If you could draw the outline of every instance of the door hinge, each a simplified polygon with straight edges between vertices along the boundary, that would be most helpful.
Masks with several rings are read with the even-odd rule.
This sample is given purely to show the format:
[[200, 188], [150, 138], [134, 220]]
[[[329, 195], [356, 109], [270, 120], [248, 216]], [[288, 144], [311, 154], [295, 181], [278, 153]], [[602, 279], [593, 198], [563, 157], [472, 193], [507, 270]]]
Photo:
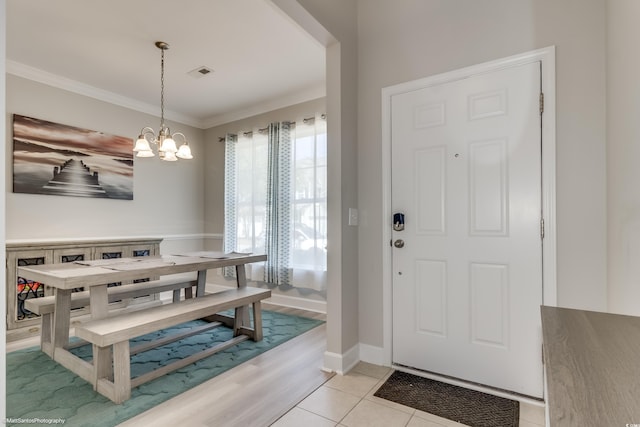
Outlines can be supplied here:
[[541, 92], [539, 96], [539, 109], [541, 115], [544, 111], [544, 93]]
[[541, 239], [544, 239], [545, 233], [545, 225], [544, 220], [542, 217], [540, 220], [540, 233]]

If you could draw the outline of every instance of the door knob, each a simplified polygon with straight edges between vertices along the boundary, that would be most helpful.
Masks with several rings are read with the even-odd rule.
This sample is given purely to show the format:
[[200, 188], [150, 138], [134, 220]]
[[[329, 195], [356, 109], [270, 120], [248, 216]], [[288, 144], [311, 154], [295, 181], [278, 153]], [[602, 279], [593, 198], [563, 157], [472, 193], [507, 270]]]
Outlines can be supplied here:
[[394, 241], [394, 243], [393, 243], [396, 248], [403, 248], [405, 243], [404, 242], [402, 239], [397, 239], [399, 240]]

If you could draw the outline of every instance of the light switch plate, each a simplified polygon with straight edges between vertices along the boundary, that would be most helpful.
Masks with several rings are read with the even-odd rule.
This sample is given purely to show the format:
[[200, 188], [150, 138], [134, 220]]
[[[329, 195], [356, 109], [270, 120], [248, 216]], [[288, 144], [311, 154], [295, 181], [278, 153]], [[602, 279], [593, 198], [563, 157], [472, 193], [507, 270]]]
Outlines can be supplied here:
[[357, 226], [358, 224], [358, 210], [355, 208], [349, 208], [348, 215], [349, 213], [348, 221], [348, 225], [351, 226]]

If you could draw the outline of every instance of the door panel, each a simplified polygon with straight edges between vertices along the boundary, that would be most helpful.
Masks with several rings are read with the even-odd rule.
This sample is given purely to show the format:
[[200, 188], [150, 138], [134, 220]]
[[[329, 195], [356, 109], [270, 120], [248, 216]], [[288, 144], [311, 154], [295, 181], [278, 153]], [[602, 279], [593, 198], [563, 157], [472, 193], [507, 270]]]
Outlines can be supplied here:
[[539, 307], [542, 302], [542, 245], [539, 227], [541, 214], [541, 129], [538, 99], [540, 91], [540, 64], [531, 63], [395, 95], [391, 99], [392, 122], [392, 210], [405, 214], [405, 230], [393, 232], [393, 238], [405, 240], [404, 248], [393, 248], [393, 363], [537, 397], [542, 397], [542, 376]]
[[415, 157], [416, 185], [417, 229], [417, 233], [425, 235], [443, 235], [445, 232], [445, 209], [446, 203], [444, 186], [446, 177], [445, 155], [446, 151], [444, 147], [436, 147], [417, 151]]

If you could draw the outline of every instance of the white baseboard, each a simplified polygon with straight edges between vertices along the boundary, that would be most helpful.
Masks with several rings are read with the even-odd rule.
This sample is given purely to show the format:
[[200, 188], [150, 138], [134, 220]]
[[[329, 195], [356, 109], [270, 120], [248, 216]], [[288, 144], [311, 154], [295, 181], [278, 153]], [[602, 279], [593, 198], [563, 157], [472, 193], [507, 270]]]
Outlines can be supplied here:
[[272, 293], [272, 297], [264, 301], [270, 303], [277, 305], [309, 311], [313, 312], [326, 314], [327, 310], [327, 305], [326, 301], [321, 301], [283, 295]]
[[356, 345], [343, 354], [340, 354], [326, 351], [324, 355], [324, 363], [323, 370], [327, 372], [334, 372], [340, 375], [344, 375], [348, 372], [360, 361], [359, 356], [359, 345]]
[[371, 346], [367, 344], [359, 343], [359, 356], [360, 360], [369, 363], [381, 366], [388, 366], [391, 364], [386, 361], [384, 350], [382, 347]]

